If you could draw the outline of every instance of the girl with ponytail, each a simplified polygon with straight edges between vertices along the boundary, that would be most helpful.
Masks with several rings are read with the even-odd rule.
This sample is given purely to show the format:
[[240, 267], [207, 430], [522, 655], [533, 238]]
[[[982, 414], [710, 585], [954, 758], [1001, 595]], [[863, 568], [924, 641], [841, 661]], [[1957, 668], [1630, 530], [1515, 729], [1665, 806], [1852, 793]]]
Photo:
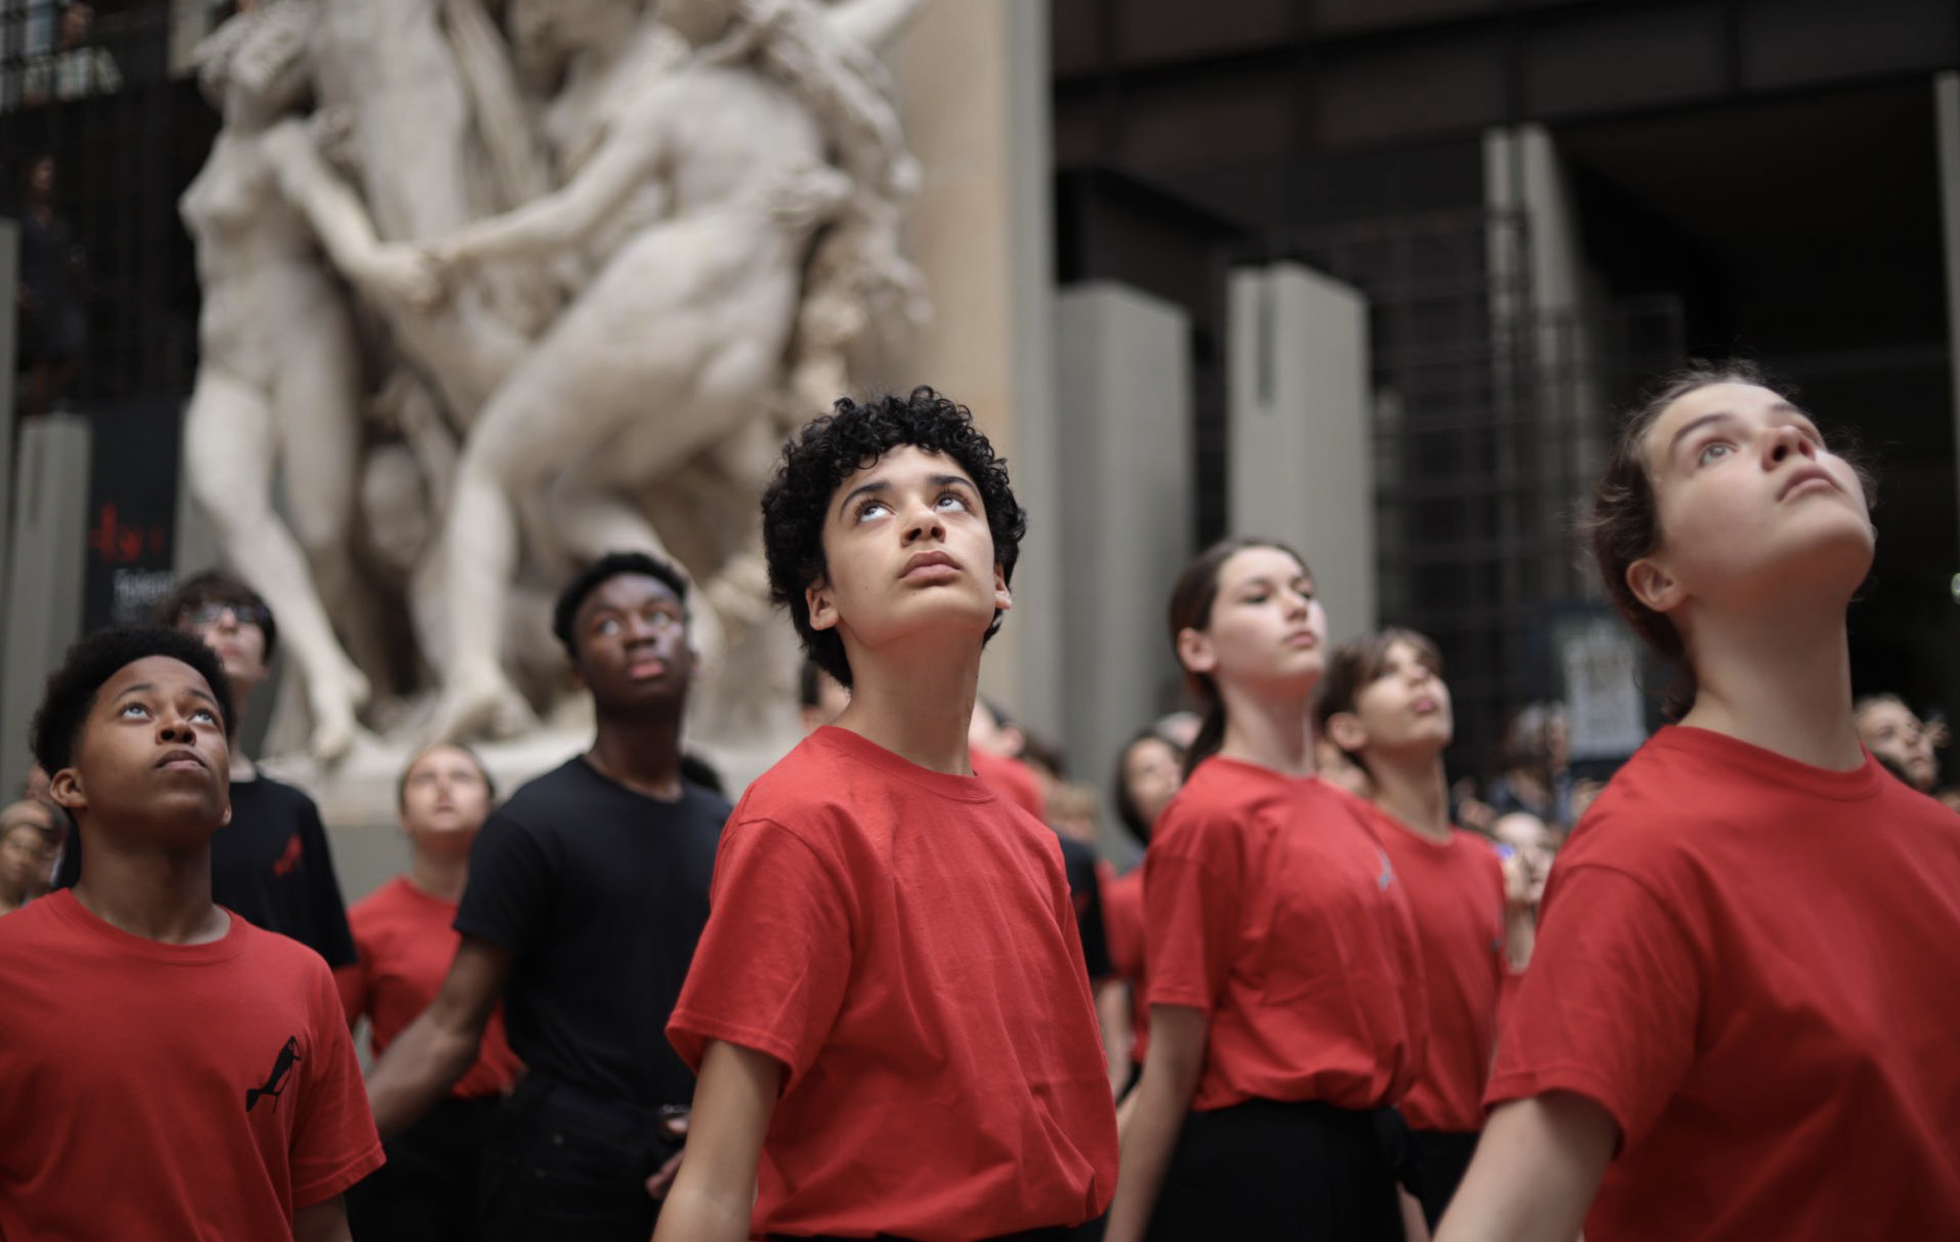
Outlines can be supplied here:
[[1109, 1242], [1234, 1238], [1325, 1237], [1365, 1242], [1402, 1238], [1397, 1190], [1377, 1135], [1378, 1114], [1404, 1094], [1422, 1061], [1427, 1018], [1408, 907], [1360, 803], [1315, 777], [1308, 703], [1324, 668], [1326, 618], [1302, 558], [1275, 541], [1241, 537], [1209, 548], [1185, 570], [1171, 597], [1172, 643], [1206, 715], [1187, 758], [1187, 781], [1155, 829], [1145, 860], [1144, 900], [1152, 1042], [1124, 1134], [1121, 1171], [1106, 1235]]
[[1632, 627], [1679, 671], [1664, 727], [1630, 759], [1586, 813], [1551, 871], [1533, 962], [1507, 1015], [1485, 1101], [1492, 1108], [1477, 1153], [1438, 1234], [1441, 1242], [1569, 1242], [1583, 1226], [1588, 1241], [1783, 1242], [1953, 1237], [1960, 1222], [1960, 1008], [1960, 818], [1893, 779], [1860, 745], [1853, 718], [1846, 610], [1874, 558], [1865, 481], [1803, 411], [1749, 368], [1697, 366], [1669, 379], [1629, 422], [1595, 491], [1591, 531], [1602, 584]]

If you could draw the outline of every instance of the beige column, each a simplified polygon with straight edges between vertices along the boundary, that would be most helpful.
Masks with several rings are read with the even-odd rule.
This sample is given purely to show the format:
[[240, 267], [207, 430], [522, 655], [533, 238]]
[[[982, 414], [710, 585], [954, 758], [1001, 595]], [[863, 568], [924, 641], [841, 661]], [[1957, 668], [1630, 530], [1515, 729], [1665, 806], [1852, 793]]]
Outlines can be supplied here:
[[1054, 389], [1052, 244], [1047, 0], [931, 0], [890, 53], [908, 140], [926, 173], [910, 231], [910, 252], [929, 282], [935, 316], [911, 356], [885, 379], [894, 389], [927, 382], [970, 407], [1009, 465], [1016, 492], [1031, 519], [1014, 580], [1015, 608], [991, 648], [982, 676], [984, 691], [1014, 705], [1035, 728], [1053, 736], [1062, 726], [1059, 469]]
[[[1066, 700], [1064, 741], [1075, 778], [1102, 787], [1127, 736], [1180, 702], [1181, 676], [1164, 627], [1165, 607], [1192, 542], [1190, 321], [1183, 309], [1123, 285], [1100, 283], [1071, 287], [1060, 297], [1057, 338], [1060, 348], [1061, 457], [1070, 472], [1061, 499]], [[1121, 849], [1130, 848], [1116, 836], [1113, 808], [1105, 808], [1106, 839]]]
[[58, 666], [66, 649], [80, 634], [87, 537], [91, 436], [88, 420], [75, 414], [47, 414], [22, 428], [16, 469], [5, 603], [4, 674], [0, 676], [0, 787], [9, 802], [29, 766], [29, 726], [48, 674]]
[[1337, 642], [1374, 628], [1377, 611], [1374, 465], [1370, 430], [1366, 300], [1355, 289], [1295, 263], [1237, 270], [1231, 275], [1228, 329], [1230, 426], [1228, 468], [1231, 533], [1264, 536], [1287, 542], [1306, 558], [1326, 608], [1331, 639]]

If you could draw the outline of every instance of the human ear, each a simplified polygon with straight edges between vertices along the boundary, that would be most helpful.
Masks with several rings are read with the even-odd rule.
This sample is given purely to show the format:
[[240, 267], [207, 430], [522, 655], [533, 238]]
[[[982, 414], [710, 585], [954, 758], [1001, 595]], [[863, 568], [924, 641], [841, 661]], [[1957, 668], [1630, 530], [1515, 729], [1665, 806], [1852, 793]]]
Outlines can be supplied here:
[[1357, 715], [1347, 712], [1340, 712], [1329, 716], [1324, 735], [1342, 751], [1349, 756], [1365, 747], [1368, 740], [1367, 730]]
[[1002, 613], [1012, 609], [1012, 600], [1011, 591], [1008, 585], [1005, 572], [1001, 565], [996, 564], [994, 568], [994, 588], [996, 609]]
[[1685, 587], [1668, 573], [1663, 565], [1651, 557], [1644, 557], [1634, 562], [1627, 568], [1625, 577], [1627, 584], [1635, 599], [1654, 612], [1665, 613], [1678, 606], [1687, 594]]
[[811, 629], [819, 631], [835, 627], [840, 619], [834, 601], [832, 589], [826, 577], [819, 577], [805, 588], [805, 601]]
[[221, 821], [221, 827], [228, 826], [232, 819], [232, 806], [227, 801]]
[[1188, 672], [1203, 675], [1212, 673], [1217, 667], [1216, 651], [1209, 635], [1196, 629], [1187, 627], [1178, 633], [1176, 647], [1180, 662]]
[[57, 771], [50, 779], [49, 795], [58, 805], [71, 812], [87, 806], [87, 799], [79, 774], [70, 766]]

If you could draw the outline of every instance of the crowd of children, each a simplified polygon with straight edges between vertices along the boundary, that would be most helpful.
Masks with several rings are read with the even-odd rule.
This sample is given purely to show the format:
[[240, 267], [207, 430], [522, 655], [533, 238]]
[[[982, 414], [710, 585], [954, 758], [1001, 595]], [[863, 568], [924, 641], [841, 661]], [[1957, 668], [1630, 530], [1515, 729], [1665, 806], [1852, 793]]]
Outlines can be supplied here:
[[[398, 788], [410, 870], [343, 913], [317, 808], [232, 747], [240, 704], [264, 678], [276, 623], [251, 591], [218, 575], [187, 583], [151, 627], [86, 637], [51, 678], [33, 730], [42, 785], [0, 823], [0, 1237], [163, 1239], [909, 1239], [919, 1242], [1230, 1239], [1886, 1239], [1960, 1236], [1960, 1064], [1949, 1053], [1960, 919], [1960, 817], [1933, 799], [1944, 732], [1889, 695], [1853, 701], [1845, 613], [1873, 555], [1864, 477], [1787, 397], [1746, 366], [1696, 367], [1668, 379], [1630, 420], [1597, 487], [1588, 528], [1605, 595], [1677, 674], [1666, 725], [1602, 788], [1569, 778], [1555, 706], [1519, 713], [1501, 776], [1480, 791], [1451, 785], [1444, 762], [1456, 728], [1442, 652], [1422, 633], [1390, 627], [1332, 646], [1312, 567], [1282, 541], [1250, 534], [1214, 544], [1187, 565], [1168, 603], [1168, 639], [1196, 708], [1144, 727], [1115, 757], [1111, 804], [1143, 858], [1120, 877], [1083, 842], [1095, 811], [1052, 753], [976, 692], [983, 650], [1008, 613], [1026, 520], [1002, 461], [964, 408], [930, 389], [838, 406], [791, 439], [762, 502], [769, 585], [807, 652], [804, 741], [730, 805], [680, 746], [693, 660], [685, 576], [649, 555], [607, 555], [564, 589], [554, 627], [598, 721], [591, 748], [498, 802], [486, 767], [460, 745], [416, 754]], [[350, 1032], [366, 1020], [373, 1063], [364, 1081]]]

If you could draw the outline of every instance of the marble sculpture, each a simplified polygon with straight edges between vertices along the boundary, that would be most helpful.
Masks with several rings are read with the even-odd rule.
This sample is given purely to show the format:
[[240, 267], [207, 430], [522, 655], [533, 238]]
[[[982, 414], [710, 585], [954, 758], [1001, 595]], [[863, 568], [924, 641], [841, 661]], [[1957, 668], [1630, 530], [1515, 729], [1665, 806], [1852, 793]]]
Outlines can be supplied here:
[[544, 616], [557, 585], [584, 560], [619, 547], [673, 557], [696, 585], [693, 622], [706, 667], [693, 712], [696, 730], [731, 735], [762, 728], [774, 704], [788, 705], [794, 654], [769, 616], [755, 502], [782, 434], [888, 365], [929, 311], [921, 276], [900, 252], [900, 232], [920, 174], [901, 137], [888, 78], [876, 58], [923, 0], [261, 0], [224, 23], [197, 51], [200, 79], [224, 126], [181, 206], [202, 281], [201, 360], [185, 429], [188, 483], [231, 562], [278, 614], [316, 760], [331, 764], [363, 742], [511, 736], [528, 729], [568, 691]]

